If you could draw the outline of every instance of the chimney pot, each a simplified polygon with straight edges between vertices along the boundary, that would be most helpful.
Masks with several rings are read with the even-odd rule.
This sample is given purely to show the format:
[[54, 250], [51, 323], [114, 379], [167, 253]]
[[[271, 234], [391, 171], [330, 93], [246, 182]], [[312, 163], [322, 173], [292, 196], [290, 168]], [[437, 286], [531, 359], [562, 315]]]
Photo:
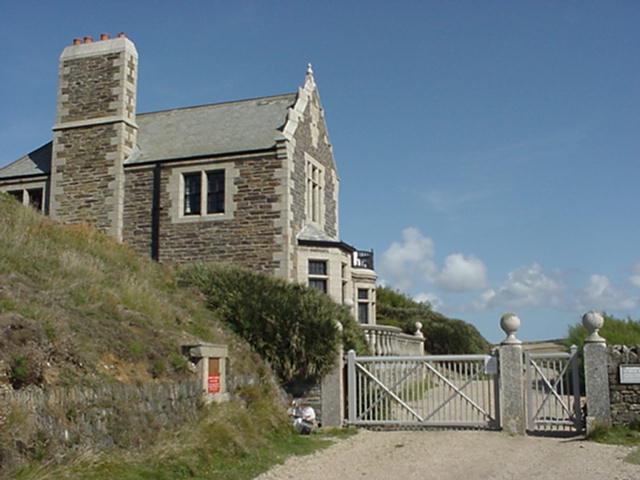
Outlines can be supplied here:
[[93, 38], [90, 36], [85, 36], [84, 39], [84, 43], [91, 43], [93, 42]]
[[102, 33], [100, 36], [100, 40], [107, 40], [109, 39], [109, 35], [105, 33]]
[[73, 41], [73, 45], [78, 45], [82, 43], [82, 39], [80, 38], [74, 38]]
[[119, 38], [126, 38], [126, 36], [124, 32], [119, 32], [117, 36]]

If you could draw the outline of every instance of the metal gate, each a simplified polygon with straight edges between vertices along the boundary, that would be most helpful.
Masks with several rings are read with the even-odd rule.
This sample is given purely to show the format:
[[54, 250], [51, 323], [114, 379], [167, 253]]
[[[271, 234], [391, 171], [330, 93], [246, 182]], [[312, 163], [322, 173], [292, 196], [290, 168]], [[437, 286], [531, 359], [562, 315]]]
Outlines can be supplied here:
[[358, 426], [416, 427], [499, 428], [498, 412], [497, 359], [491, 356], [481, 355], [390, 356], [376, 356], [358, 357], [350, 350], [348, 357], [348, 423]]
[[525, 353], [526, 378], [527, 428], [530, 432], [581, 432], [583, 427], [578, 356], [577, 347], [573, 346], [570, 353], [563, 352], [551, 353]]

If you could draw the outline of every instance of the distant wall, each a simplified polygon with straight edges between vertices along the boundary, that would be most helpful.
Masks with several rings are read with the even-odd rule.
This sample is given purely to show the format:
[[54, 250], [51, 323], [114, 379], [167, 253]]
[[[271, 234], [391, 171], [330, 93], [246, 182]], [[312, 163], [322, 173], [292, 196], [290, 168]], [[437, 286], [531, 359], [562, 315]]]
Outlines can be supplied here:
[[640, 365], [640, 345], [630, 347], [618, 345], [608, 347], [608, 372], [610, 396], [611, 408], [611, 417], [613, 425], [627, 425], [632, 422], [640, 422], [640, 384], [620, 384], [619, 366], [622, 364]]

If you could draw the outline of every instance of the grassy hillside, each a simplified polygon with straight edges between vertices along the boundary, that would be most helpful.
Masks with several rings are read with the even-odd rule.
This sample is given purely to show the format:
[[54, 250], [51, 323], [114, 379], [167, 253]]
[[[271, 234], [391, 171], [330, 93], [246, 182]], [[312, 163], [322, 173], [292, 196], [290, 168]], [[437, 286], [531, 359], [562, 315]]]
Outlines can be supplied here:
[[172, 271], [136, 254], [132, 250], [89, 228], [81, 226], [65, 227], [44, 218], [30, 209], [21, 207], [6, 195], [0, 195], [0, 382], [19, 388], [29, 384], [41, 385], [94, 384], [106, 381], [130, 382], [184, 378], [186, 363], [180, 353], [179, 344], [197, 339], [229, 344], [235, 370], [254, 369], [257, 357], [244, 342], [224, 328], [198, 295], [178, 286]]
[[424, 325], [422, 330], [425, 336], [425, 349], [428, 353], [439, 354], [489, 353], [490, 344], [478, 331], [474, 326], [459, 319], [452, 319], [432, 310], [429, 304], [415, 301], [406, 295], [387, 287], [378, 287], [377, 292], [377, 323], [396, 326], [401, 328], [408, 333], [415, 333], [415, 322], [420, 322]]
[[[197, 422], [176, 431], [154, 433], [153, 437], [135, 438], [134, 433], [147, 432], [142, 425], [129, 425], [124, 418], [117, 427], [131, 432], [134, 441], [116, 445], [108, 451], [78, 453], [54, 448], [44, 432], [32, 429], [33, 421], [11, 405], [0, 405], [0, 477], [15, 478], [206, 478], [248, 478], [289, 454], [308, 450], [324, 443], [317, 440], [305, 442], [292, 433], [271, 371], [254, 350], [220, 320], [221, 313], [210, 306], [200, 292], [179, 284], [174, 270], [137, 255], [130, 249], [87, 227], [60, 225], [17, 203], [6, 195], [0, 193], [0, 389], [50, 388], [81, 385], [90, 388], [119, 383], [132, 384], [178, 380], [193, 377], [186, 360], [180, 353], [180, 345], [197, 340], [228, 344], [230, 349], [230, 366], [233, 376], [252, 379], [253, 385], [239, 387], [232, 402], [204, 410]], [[60, 412], [61, 418], [73, 422], [70, 412]]]

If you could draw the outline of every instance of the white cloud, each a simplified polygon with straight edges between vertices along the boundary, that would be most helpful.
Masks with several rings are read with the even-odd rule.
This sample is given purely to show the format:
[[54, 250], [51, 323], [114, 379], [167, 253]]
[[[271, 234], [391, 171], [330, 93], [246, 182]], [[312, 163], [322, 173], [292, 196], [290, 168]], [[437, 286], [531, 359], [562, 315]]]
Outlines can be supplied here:
[[461, 292], [486, 288], [487, 284], [486, 272], [486, 268], [483, 262], [473, 256], [466, 257], [460, 253], [456, 253], [446, 257], [443, 268], [438, 277], [438, 284], [446, 290], [456, 292]]
[[635, 308], [638, 304], [638, 299], [631, 296], [614, 286], [605, 275], [594, 274], [590, 276], [587, 286], [580, 293], [579, 301], [583, 309], [614, 310], [627, 310]]
[[629, 278], [629, 282], [634, 286], [640, 288], [640, 262], [635, 264], [633, 268], [633, 273]]
[[509, 273], [505, 282], [496, 289], [489, 289], [482, 293], [474, 303], [475, 309], [498, 308], [516, 309], [526, 307], [553, 307], [557, 308], [563, 306], [565, 302], [564, 297], [565, 288], [561, 280], [549, 274], [545, 273], [540, 265], [533, 263], [532, 265], [520, 268]]
[[385, 281], [402, 290], [408, 289], [422, 281], [433, 282], [438, 270], [433, 260], [435, 249], [433, 241], [428, 237], [424, 236], [417, 228], [410, 227], [402, 230], [402, 240], [398, 242], [393, 242], [389, 248], [382, 254], [381, 267], [380, 269]]
[[421, 292], [414, 296], [413, 299], [418, 302], [426, 303], [430, 304], [433, 310], [439, 310], [443, 305], [442, 301], [436, 294], [425, 292]]

